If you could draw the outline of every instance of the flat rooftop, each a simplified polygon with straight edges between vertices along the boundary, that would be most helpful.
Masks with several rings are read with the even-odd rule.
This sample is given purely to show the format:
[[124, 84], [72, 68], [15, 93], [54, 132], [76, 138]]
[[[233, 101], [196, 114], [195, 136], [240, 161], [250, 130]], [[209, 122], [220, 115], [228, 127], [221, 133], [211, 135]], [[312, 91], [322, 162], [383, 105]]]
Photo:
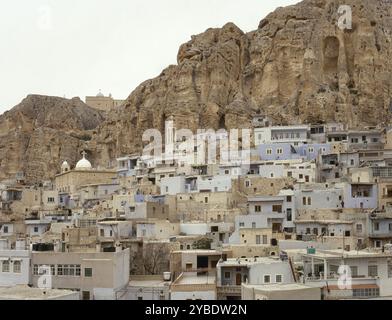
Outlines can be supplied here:
[[216, 276], [214, 275], [198, 275], [195, 273], [190, 273], [184, 272], [175, 282], [176, 285], [214, 285], [216, 282]]
[[252, 288], [265, 291], [291, 291], [307, 289], [312, 288], [312, 287], [297, 283], [291, 283], [289, 284], [277, 284], [257, 285], [248, 285], [244, 284], [242, 285], [246, 288]]
[[7, 300], [48, 300], [62, 298], [75, 294], [76, 293], [70, 290], [47, 289], [33, 288], [27, 286], [19, 285], [17, 286], [4, 288], [0, 288], [0, 299]]
[[373, 251], [361, 250], [343, 251], [338, 249], [332, 250], [317, 250], [316, 248], [316, 253], [314, 254], [307, 254], [305, 249], [303, 255], [306, 256], [310, 257], [330, 259], [345, 258], [379, 258], [386, 257], [384, 258], [392, 257], [392, 253], [385, 253]]
[[261, 257], [257, 258], [238, 258], [240, 259], [234, 258], [230, 258], [225, 261], [217, 263], [221, 266], [227, 267], [231, 266], [235, 267], [240, 266], [245, 266], [257, 264], [273, 264], [280, 263], [284, 262], [282, 260], [278, 258], [264, 257]]
[[167, 286], [172, 282], [168, 281], [164, 281], [162, 277], [161, 276], [149, 275], [138, 275], [136, 276], [131, 276], [131, 278], [129, 282], [129, 287], [165, 287]]

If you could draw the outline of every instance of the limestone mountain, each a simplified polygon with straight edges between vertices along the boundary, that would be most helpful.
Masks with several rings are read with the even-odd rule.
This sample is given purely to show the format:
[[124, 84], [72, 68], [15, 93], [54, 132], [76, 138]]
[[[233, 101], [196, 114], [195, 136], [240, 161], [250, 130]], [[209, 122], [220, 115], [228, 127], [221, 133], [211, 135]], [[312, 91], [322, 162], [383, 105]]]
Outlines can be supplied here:
[[17, 106], [0, 116], [0, 179], [13, 178], [17, 172], [24, 172], [28, 181], [33, 182], [52, 177], [58, 170], [62, 161], [67, 160], [74, 164], [79, 156], [83, 143], [91, 138], [92, 130], [104, 121], [103, 113], [89, 107], [78, 98], [74, 98], [70, 100], [61, 98], [36, 95], [30, 95]]
[[[164, 120], [170, 116], [174, 117], [177, 128], [228, 128], [250, 127], [251, 116], [262, 113], [270, 117], [278, 124], [289, 124], [334, 121], [345, 122], [351, 127], [389, 123], [391, 117], [392, 61], [392, 8], [390, 0], [304, 0], [296, 5], [280, 8], [263, 19], [256, 30], [246, 34], [231, 22], [220, 28], [208, 29], [180, 47], [176, 65], [169, 66], [156, 78], [145, 81], [132, 92], [123, 105], [112, 112], [104, 122], [98, 113], [77, 102], [79, 106], [86, 110], [87, 118], [80, 119], [81, 108], [52, 111], [47, 108], [40, 112], [32, 106], [26, 116], [17, 115], [25, 107], [19, 107], [0, 117], [1, 177], [22, 169], [28, 177], [37, 178], [48, 177], [55, 172], [60, 160], [65, 158], [74, 163], [81, 148], [86, 148], [94, 166], [100, 165], [105, 166], [118, 156], [142, 150], [141, 138], [144, 131], [150, 128], [164, 129]], [[337, 25], [340, 5], [348, 5], [353, 9], [352, 29], [341, 30]], [[83, 138], [84, 130], [94, 129], [91, 140]]]
[[[149, 128], [163, 128], [165, 119], [170, 115], [174, 116], [177, 128], [225, 128], [249, 127], [251, 117], [259, 112], [268, 115], [279, 124], [286, 124], [333, 121], [345, 122], [352, 128], [389, 122], [391, 116], [392, 62], [392, 8], [390, 0], [305, 0], [296, 5], [280, 8], [263, 19], [256, 30], [245, 34], [231, 22], [219, 29], [208, 29], [181, 46], [178, 53], [178, 64], [167, 67], [158, 77], [144, 82], [129, 96], [125, 104], [98, 128], [89, 146], [97, 161], [108, 162], [110, 158], [140, 150], [142, 133]], [[342, 30], [336, 25], [340, 17], [339, 9], [340, 5], [350, 5], [353, 17], [351, 29]]]

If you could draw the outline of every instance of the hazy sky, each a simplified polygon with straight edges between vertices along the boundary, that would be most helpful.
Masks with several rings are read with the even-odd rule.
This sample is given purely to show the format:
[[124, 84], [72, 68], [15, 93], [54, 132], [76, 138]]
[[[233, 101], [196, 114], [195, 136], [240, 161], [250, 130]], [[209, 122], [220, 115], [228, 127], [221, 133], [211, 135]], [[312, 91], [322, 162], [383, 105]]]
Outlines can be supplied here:
[[190, 39], [191, 35], [203, 32], [210, 27], [220, 27], [229, 21], [233, 22], [243, 30], [248, 31], [256, 29], [260, 20], [277, 7], [294, 4], [297, 0], [145, 0], [0, 0], [1, 6], [0, 15], [0, 113], [17, 104], [29, 93], [71, 97], [78, 96], [84, 100], [86, 95], [96, 95], [101, 88], [105, 95], [111, 93], [115, 98], [124, 99], [143, 81], [156, 76], [169, 64], [175, 64], [179, 46]]

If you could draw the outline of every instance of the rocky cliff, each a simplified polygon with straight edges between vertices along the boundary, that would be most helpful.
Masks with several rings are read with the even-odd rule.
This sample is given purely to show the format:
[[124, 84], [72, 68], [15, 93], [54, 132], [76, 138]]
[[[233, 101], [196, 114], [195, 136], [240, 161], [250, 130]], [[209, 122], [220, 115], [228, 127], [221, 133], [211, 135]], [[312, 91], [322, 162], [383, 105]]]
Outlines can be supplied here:
[[[251, 117], [258, 113], [266, 114], [280, 124], [338, 121], [347, 123], [351, 128], [389, 122], [391, 114], [392, 64], [391, 56], [392, 44], [392, 2], [384, 0], [305, 0], [293, 6], [279, 8], [262, 20], [255, 31], [244, 33], [231, 22], [219, 29], [209, 29], [181, 46], [178, 53], [178, 64], [167, 68], [157, 77], [143, 83], [129, 96], [125, 105], [111, 115], [110, 119], [99, 127], [89, 146], [96, 158], [106, 163], [115, 156], [139, 150], [141, 134], [148, 128], [163, 128], [165, 119], [170, 115], [174, 116], [177, 128], [233, 128], [249, 126]], [[341, 30], [337, 25], [340, 5], [350, 5], [353, 14], [352, 29]]]
[[[188, 128], [194, 130], [198, 128], [234, 128], [249, 127], [252, 116], [261, 113], [269, 116], [278, 124], [336, 121], [345, 122], [351, 127], [389, 123], [391, 114], [392, 64], [392, 3], [388, 0], [305, 0], [296, 5], [278, 9], [262, 20], [255, 31], [244, 33], [231, 22], [218, 29], [208, 29], [181, 46], [178, 53], [178, 64], [167, 67], [158, 77], [144, 82], [132, 92], [124, 105], [110, 114], [108, 119], [95, 129], [91, 141], [82, 144], [89, 152], [94, 165], [106, 165], [118, 156], [141, 150], [141, 136], [146, 129], [153, 128], [163, 129], [165, 118], [174, 116], [177, 128]], [[70, 148], [60, 143], [63, 132], [53, 126], [34, 131], [34, 143], [29, 139], [23, 139], [24, 144], [17, 144], [3, 157], [1, 171], [23, 165], [29, 176], [39, 168], [43, 174], [52, 173], [62, 154], [74, 159], [81, 140], [68, 135], [73, 144]], [[352, 9], [353, 17], [352, 28], [343, 30], [337, 26], [339, 5], [349, 5]], [[39, 134], [54, 136], [41, 144]], [[2, 132], [13, 138], [14, 131], [7, 132], [3, 127]], [[65, 152], [63, 148], [72, 149], [72, 153]], [[53, 141], [47, 146], [46, 141]]]
[[70, 100], [60, 98], [34, 95], [30, 95], [14, 108], [0, 116], [0, 179], [13, 178], [17, 172], [24, 172], [28, 182], [35, 182], [49, 178], [57, 172], [63, 160], [67, 160], [74, 164], [80, 157], [80, 151], [85, 142], [91, 139], [93, 129], [104, 121], [104, 117], [102, 113], [85, 105], [78, 97]]

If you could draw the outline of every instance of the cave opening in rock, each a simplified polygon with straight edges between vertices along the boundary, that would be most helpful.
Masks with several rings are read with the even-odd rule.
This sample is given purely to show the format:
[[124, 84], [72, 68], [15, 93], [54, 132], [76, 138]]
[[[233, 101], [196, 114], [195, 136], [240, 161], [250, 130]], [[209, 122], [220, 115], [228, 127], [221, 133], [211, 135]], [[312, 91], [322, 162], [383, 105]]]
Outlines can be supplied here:
[[337, 73], [340, 47], [340, 43], [338, 39], [334, 36], [330, 36], [326, 38], [325, 37], [324, 44], [323, 52], [324, 56], [324, 62], [323, 66], [324, 72], [330, 74]]

